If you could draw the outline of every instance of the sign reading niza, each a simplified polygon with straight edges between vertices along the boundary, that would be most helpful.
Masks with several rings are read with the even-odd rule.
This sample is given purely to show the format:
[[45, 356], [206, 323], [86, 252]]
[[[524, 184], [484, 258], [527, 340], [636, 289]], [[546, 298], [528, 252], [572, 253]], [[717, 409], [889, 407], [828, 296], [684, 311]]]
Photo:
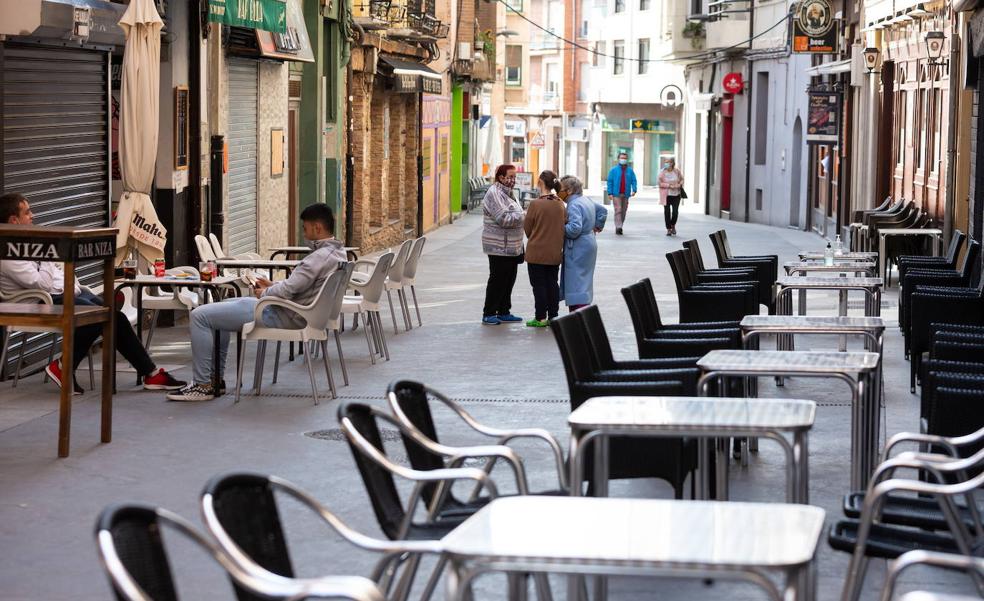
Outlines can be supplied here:
[[220, 23], [227, 25], [263, 30], [281, 34], [286, 33], [286, 3], [282, 0], [209, 0], [209, 21]]
[[90, 260], [107, 258], [115, 256], [115, 238], [111, 236], [79, 240], [73, 240], [65, 238], [52, 240], [48, 239], [34, 241], [21, 239], [4, 239], [0, 236], [0, 259], [60, 262], [79, 260]]

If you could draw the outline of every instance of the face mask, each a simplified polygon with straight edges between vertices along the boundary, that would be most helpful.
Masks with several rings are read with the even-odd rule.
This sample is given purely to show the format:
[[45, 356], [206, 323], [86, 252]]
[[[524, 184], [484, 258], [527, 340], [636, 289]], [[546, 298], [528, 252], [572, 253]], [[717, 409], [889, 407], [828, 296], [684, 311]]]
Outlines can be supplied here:
[[627, 159], [622, 158], [618, 160], [618, 163], [621, 165], [626, 165], [628, 161], [627, 160]]

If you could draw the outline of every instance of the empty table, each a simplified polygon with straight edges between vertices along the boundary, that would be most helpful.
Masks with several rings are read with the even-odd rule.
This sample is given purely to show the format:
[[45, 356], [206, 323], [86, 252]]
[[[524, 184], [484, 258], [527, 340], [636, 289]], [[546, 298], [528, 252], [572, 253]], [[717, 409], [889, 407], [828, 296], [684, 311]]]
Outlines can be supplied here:
[[865, 316], [880, 316], [882, 278], [865, 277], [829, 277], [807, 276], [803, 277], [788, 276], [779, 278], [777, 282], [778, 289], [777, 298], [777, 314], [791, 315], [793, 311], [792, 300], [792, 291], [797, 290], [824, 290], [837, 291], [840, 297], [839, 306], [839, 315], [846, 316], [847, 312], [847, 293], [852, 290], [861, 290], [865, 295]]
[[934, 255], [939, 255], [942, 251], [942, 230], [933, 228], [887, 228], [883, 229], [878, 229], [879, 241], [879, 273], [883, 278], [886, 273], [886, 238], [893, 236], [929, 236], [933, 238], [933, 243]]
[[810, 260], [786, 262], [783, 265], [787, 275], [805, 275], [809, 273], [851, 273], [858, 277], [869, 276], [876, 276], [876, 264], [872, 261], [837, 260], [831, 265], [827, 265], [821, 261]]
[[719, 380], [719, 389], [724, 390], [723, 381], [729, 377], [806, 377], [839, 379], [849, 385], [851, 393], [852, 421], [851, 436], [851, 491], [864, 489], [877, 461], [879, 445], [880, 389], [879, 374], [880, 358], [877, 353], [867, 352], [720, 350], [715, 350], [703, 356], [697, 364], [704, 372], [698, 383], [698, 394], [706, 396], [707, 387], [713, 380]]
[[885, 327], [882, 317], [867, 317], [784, 315], [749, 315], [744, 317], [740, 323], [743, 346], [748, 349], [761, 334], [777, 334], [777, 350], [793, 350], [792, 334], [862, 335], [866, 338], [866, 350], [882, 354], [883, 338]]
[[[495, 499], [443, 538], [441, 544], [450, 567], [447, 577], [448, 599], [455, 601], [464, 599], [474, 578], [490, 572], [585, 575], [715, 578], [734, 578], [760, 585], [774, 601], [785, 599], [814, 599], [812, 572], [825, 517], [823, 509], [801, 504], [753, 503], [635, 499], [518, 496]], [[784, 576], [782, 590], [764, 572], [779, 572]]]
[[[693, 437], [702, 439], [699, 468], [699, 498], [708, 498], [710, 478], [710, 457], [708, 439], [727, 437], [767, 437], [780, 444], [786, 456], [786, 502], [808, 503], [808, 432], [814, 423], [815, 403], [807, 400], [783, 399], [682, 397], [614, 397], [590, 398], [569, 415], [568, 422], [571, 429], [570, 454], [571, 494], [577, 497], [580, 493], [584, 468], [582, 457], [587, 443], [594, 441], [596, 490], [599, 496], [606, 496], [609, 464], [608, 441], [610, 436], [667, 437]], [[718, 455], [716, 467], [720, 478], [726, 478], [727, 455]], [[725, 487], [719, 486], [718, 491], [722, 493]]]
[[[848, 251], [834, 257], [835, 261], [866, 261], [875, 262], [878, 258], [878, 253], [867, 251]], [[798, 254], [800, 260], [822, 260], [826, 257], [824, 251], [800, 251]]]

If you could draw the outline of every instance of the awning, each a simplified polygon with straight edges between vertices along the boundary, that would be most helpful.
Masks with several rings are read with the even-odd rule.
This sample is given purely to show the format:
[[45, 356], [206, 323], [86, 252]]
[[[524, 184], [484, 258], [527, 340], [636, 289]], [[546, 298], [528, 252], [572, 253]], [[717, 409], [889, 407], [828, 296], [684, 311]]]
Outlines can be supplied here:
[[5, 2], [0, 1], [0, 35], [23, 36], [81, 41], [83, 39], [91, 44], [122, 46], [125, 42], [125, 36], [117, 24], [127, 7], [123, 5], [100, 0], [13, 0]]
[[284, 0], [209, 0], [208, 5], [209, 12], [208, 17], [209, 21], [215, 22], [231, 26], [243, 27], [268, 31], [275, 33], [286, 33], [287, 22], [286, 18], [287, 8]]
[[443, 90], [443, 80], [440, 74], [426, 66], [418, 62], [387, 56], [380, 56], [379, 65], [385, 74], [392, 78], [393, 91], [401, 93], [426, 93], [441, 94]]
[[286, 30], [283, 34], [257, 29], [256, 34], [260, 52], [264, 57], [301, 62], [315, 62], [312, 48], [308, 37], [308, 33], [303, 14], [301, 0], [287, 0]]
[[806, 69], [805, 72], [809, 75], [816, 76], [832, 74], [849, 73], [851, 70], [851, 59], [846, 59], [827, 63]]

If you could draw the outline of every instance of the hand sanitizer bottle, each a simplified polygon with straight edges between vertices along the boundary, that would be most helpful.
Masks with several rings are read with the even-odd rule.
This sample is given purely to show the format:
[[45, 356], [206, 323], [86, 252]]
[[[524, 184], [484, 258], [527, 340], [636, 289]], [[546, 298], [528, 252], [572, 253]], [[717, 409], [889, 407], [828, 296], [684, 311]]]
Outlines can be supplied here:
[[834, 244], [834, 255], [837, 257], [843, 256], [844, 252], [842, 239], [839, 233], [836, 237]]
[[827, 245], [824, 252], [824, 266], [833, 266], [834, 262], [834, 252], [830, 242], [828, 241]]

